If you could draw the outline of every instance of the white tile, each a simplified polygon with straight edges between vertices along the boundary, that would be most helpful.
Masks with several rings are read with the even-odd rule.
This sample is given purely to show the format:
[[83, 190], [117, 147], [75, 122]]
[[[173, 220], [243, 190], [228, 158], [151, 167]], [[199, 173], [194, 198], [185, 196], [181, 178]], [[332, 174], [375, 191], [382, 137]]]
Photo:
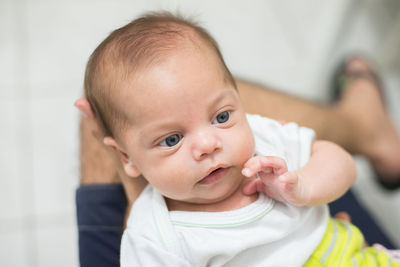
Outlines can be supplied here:
[[78, 244], [77, 233], [75, 225], [75, 220], [73, 214], [69, 214], [69, 217], [48, 217], [40, 218], [39, 221], [43, 221], [43, 223], [38, 222], [38, 227], [35, 233], [37, 242], [36, 244], [37, 258], [38, 266], [45, 267], [51, 267], [55, 266], [60, 267], [70, 267], [79, 266], [78, 259]]
[[[28, 2], [29, 61], [29, 79], [32, 84], [41, 85], [33, 94], [41, 96], [78, 96], [82, 88], [84, 68], [89, 55], [100, 41], [115, 28], [124, 24], [145, 10], [163, 8], [173, 10], [180, 10], [186, 14], [197, 16], [199, 21], [211, 31], [220, 43], [228, 64], [237, 75], [278, 87], [293, 93], [310, 95], [316, 92], [310, 85], [315, 79], [311, 72], [319, 69], [320, 57], [333, 37], [330, 37], [340, 17], [345, 1], [336, 1], [332, 4], [322, 4], [318, 1], [312, 1], [312, 11], [305, 5], [300, 4], [296, 6], [289, 2], [278, 4], [259, 0], [251, 3], [259, 8], [249, 8], [249, 4], [241, 1], [170, 1], [120, 1], [115, 3], [108, 1], [71, 1], [73, 2], [41, 0]], [[227, 28], [236, 30], [227, 32]], [[63, 86], [52, 86], [56, 83]]]
[[33, 265], [29, 260], [29, 254], [28, 254], [26, 241], [25, 232], [21, 230], [16, 231], [8, 232], [0, 232], [0, 249], [1, 253], [0, 260], [0, 266], [24, 267], [29, 266], [36, 266], [33, 262]]
[[[296, 63], [296, 56], [292, 46], [282, 30], [281, 25], [272, 11], [269, 2], [261, 1], [254, 1], [254, 5], [258, 8], [249, 8], [249, 3], [242, 1], [200, 1], [179, 1], [178, 6], [178, 10], [182, 9], [184, 14], [192, 16], [212, 34], [219, 44], [225, 60], [228, 66], [234, 74], [238, 75], [254, 81], [265, 83], [278, 83], [279, 79], [276, 77], [284, 70], [293, 67]], [[229, 9], [224, 9], [224, 15], [220, 16], [223, 5], [229, 5]], [[239, 16], [244, 19], [238, 19]]]
[[219, 43], [228, 66], [235, 75], [259, 82], [290, 93], [306, 97], [319, 97], [321, 90], [315, 90], [315, 82], [316, 78], [326, 66], [327, 51], [331, 48], [337, 34], [342, 16], [348, 5], [348, 1], [343, 1], [322, 2], [317, 0], [307, 1], [307, 4], [290, 1], [267, 1], [257, 0], [250, 3], [243, 1], [190, 1], [183, 0], [177, 1], [176, 8], [186, 15], [192, 15], [213, 34]]
[[21, 195], [23, 191], [22, 188], [24, 185], [19, 174], [19, 167], [24, 167], [18, 159], [17, 144], [17, 139], [16, 135], [17, 127], [16, 113], [18, 102], [14, 100], [0, 100], [0, 123], [1, 127], [0, 136], [0, 160], [1, 164], [0, 173], [0, 210], [2, 211], [0, 214], [0, 221], [6, 219], [7, 220], [23, 216], [22, 209]]
[[17, 166], [17, 178], [19, 181], [19, 200], [21, 203], [21, 207], [23, 215], [33, 216], [34, 201], [33, 194], [33, 186], [34, 182], [33, 179], [32, 156], [32, 122], [30, 114], [31, 114], [31, 101], [29, 97], [18, 99], [16, 101], [15, 113], [14, 118], [16, 126], [15, 136], [16, 142]]
[[0, 72], [0, 99], [9, 99], [14, 97], [15, 95], [14, 87], [16, 82], [18, 67], [20, 63], [18, 55], [22, 45], [19, 41], [19, 37], [21, 33], [21, 24], [16, 19], [16, 14], [21, 5], [16, 5], [14, 1], [7, 0], [3, 1], [0, 1]]
[[78, 183], [78, 114], [73, 105], [73, 98], [34, 98], [32, 105], [32, 124], [33, 170], [33, 191], [35, 215], [47, 215], [74, 210], [74, 193]]
[[71, 1], [43, 1], [28, 1], [28, 15], [27, 19], [29, 47], [29, 80], [31, 84], [39, 85], [32, 94], [43, 97], [65, 96], [69, 97], [79, 95], [82, 89], [84, 71], [86, 63], [91, 53], [100, 42], [113, 30], [125, 24], [134, 18], [137, 14], [149, 9], [155, 5], [156, 1]]

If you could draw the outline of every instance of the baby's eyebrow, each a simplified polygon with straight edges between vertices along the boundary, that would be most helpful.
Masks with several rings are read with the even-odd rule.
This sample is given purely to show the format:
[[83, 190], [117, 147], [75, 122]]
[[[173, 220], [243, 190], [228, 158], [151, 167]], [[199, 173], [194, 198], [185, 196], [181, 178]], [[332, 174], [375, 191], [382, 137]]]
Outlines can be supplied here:
[[228, 88], [224, 89], [222, 89], [215, 99], [212, 100], [209, 105], [210, 105], [210, 108], [214, 107], [216, 105], [227, 97], [227, 92], [232, 98], [234, 95], [234, 89]]
[[176, 128], [176, 124], [172, 122], [167, 122], [163, 121], [161, 122], [155, 123], [155, 125], [147, 126], [143, 127], [140, 131], [139, 135], [140, 139], [152, 139], [157, 138], [164, 133], [170, 131], [175, 128]]

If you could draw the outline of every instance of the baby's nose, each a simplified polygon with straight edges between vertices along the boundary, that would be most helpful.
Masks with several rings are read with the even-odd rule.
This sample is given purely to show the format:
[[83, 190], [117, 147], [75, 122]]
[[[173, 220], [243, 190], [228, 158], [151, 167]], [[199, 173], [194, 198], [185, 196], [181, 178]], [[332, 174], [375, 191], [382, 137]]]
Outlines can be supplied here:
[[198, 137], [194, 140], [193, 149], [193, 155], [196, 160], [200, 160], [208, 156], [209, 155], [213, 154], [217, 151], [221, 150], [222, 146], [222, 145], [219, 139], [215, 134], [208, 132], [201, 132], [199, 133], [198, 133], [196, 137]]

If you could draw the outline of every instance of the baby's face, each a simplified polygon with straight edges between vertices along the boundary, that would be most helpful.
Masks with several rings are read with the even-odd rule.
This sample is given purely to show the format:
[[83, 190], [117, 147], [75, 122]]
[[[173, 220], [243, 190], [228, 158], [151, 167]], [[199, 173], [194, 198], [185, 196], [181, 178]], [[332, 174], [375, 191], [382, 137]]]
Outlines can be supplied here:
[[241, 173], [242, 166], [254, 153], [254, 140], [237, 92], [234, 87], [224, 80], [222, 70], [213, 54], [202, 52], [198, 49], [183, 49], [170, 56], [163, 62], [139, 72], [132, 83], [133, 87], [123, 101], [129, 107], [128, 115], [131, 126], [123, 135], [121, 142], [126, 153], [135, 168], [156, 188], [166, 197], [170, 208], [184, 204], [186, 209], [190, 209], [190, 205], [216, 203], [230, 196], [239, 186], [243, 180]]

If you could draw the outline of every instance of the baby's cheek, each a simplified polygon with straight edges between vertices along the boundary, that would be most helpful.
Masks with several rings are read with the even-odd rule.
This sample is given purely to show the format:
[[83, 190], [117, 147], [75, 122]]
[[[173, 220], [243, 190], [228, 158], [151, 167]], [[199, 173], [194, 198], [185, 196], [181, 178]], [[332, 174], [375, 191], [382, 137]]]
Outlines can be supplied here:
[[155, 187], [160, 191], [172, 191], [179, 186], [179, 177], [182, 177], [183, 168], [174, 162], [164, 161], [165, 162], [158, 161], [153, 163], [154, 165], [148, 168], [145, 177], [148, 181], [151, 184]]
[[237, 145], [239, 151], [237, 151], [237, 155], [240, 155], [240, 163], [243, 164], [250, 158], [254, 155], [255, 149], [255, 145], [254, 138], [252, 133], [249, 128], [249, 131], [245, 131], [240, 139], [239, 143]]
[[158, 177], [155, 181], [154, 179], [152, 185], [163, 195], [169, 198], [179, 199], [178, 195], [179, 196], [184, 192], [185, 192], [184, 186], [184, 182], [182, 180], [182, 176], [170, 170], [169, 172], [165, 172], [162, 176], [160, 173]]

